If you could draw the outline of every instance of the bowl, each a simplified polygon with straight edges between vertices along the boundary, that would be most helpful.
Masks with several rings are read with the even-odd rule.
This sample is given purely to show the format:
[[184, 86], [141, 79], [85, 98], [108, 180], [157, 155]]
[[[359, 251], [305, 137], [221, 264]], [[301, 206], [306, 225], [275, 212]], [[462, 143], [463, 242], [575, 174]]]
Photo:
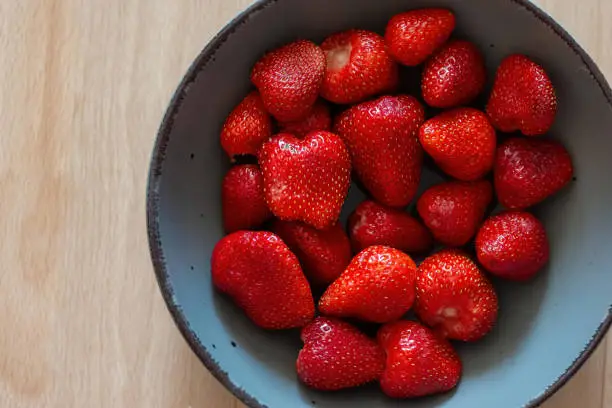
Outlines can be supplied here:
[[[169, 310], [192, 349], [218, 380], [249, 406], [277, 408], [327, 407], [374, 408], [398, 407], [497, 408], [535, 407], [555, 392], [579, 369], [603, 337], [611, 322], [612, 277], [609, 272], [612, 261], [609, 240], [612, 235], [612, 187], [608, 178], [612, 173], [612, 137], [612, 96], [609, 86], [590, 57], [554, 20], [526, 0], [411, 0], [260, 0], [229, 23], [201, 52], [178, 87], [160, 127], [151, 160], [147, 198], [148, 235], [155, 272]], [[431, 6], [449, 7], [457, 16], [456, 36], [474, 41], [485, 54], [490, 78], [503, 57], [514, 52], [525, 53], [545, 67], [555, 84], [559, 101], [558, 118], [549, 135], [563, 142], [573, 156], [576, 177], [570, 186], [535, 209], [548, 230], [552, 255], [547, 269], [528, 285], [498, 283], [501, 316], [495, 329], [481, 342], [457, 345], [465, 367], [461, 385], [451, 393], [410, 401], [394, 401], [384, 396], [375, 385], [336, 393], [324, 393], [307, 389], [296, 380], [295, 361], [301, 344], [296, 332], [271, 333], [256, 328], [233, 303], [213, 290], [210, 277], [210, 255], [215, 244], [222, 236], [220, 184], [229, 164], [218, 142], [223, 119], [250, 89], [249, 74], [252, 65], [265, 51], [302, 37], [319, 41], [334, 32], [350, 28], [363, 28], [382, 32], [389, 18], [400, 11]], [[343, 217], [364, 197], [357, 187], [352, 187]], [[421, 188], [440, 180], [436, 173], [425, 171]]]

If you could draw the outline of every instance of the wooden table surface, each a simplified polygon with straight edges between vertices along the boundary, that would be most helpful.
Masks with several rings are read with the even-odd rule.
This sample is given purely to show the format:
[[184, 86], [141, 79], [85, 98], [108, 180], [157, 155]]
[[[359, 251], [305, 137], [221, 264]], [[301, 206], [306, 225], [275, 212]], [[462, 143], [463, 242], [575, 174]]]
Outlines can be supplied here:
[[[173, 324], [160, 295], [149, 258], [145, 226], [145, 186], [148, 161], [156, 131], [169, 98], [189, 64], [206, 42], [250, 0], [1, 0], [0, 5], [0, 257], [3, 269], [0, 280], [0, 407], [7, 408], [197, 408], [243, 407], [198, 362]], [[612, 78], [612, 2], [608, 0], [539, 0], [539, 4], [561, 22], [592, 55], [608, 78]], [[600, 348], [574, 379], [548, 403], [544, 408], [612, 408], [612, 340], [601, 344]]]

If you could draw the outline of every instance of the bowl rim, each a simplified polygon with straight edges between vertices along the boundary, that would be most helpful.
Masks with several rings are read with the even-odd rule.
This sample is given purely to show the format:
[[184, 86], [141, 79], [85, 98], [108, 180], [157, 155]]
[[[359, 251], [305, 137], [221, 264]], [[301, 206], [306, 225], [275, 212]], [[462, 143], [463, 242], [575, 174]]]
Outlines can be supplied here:
[[[174, 290], [170, 282], [169, 272], [166, 267], [159, 225], [159, 192], [165, 155], [175, 118], [181, 107], [190, 86], [196, 79], [199, 74], [214, 57], [217, 51], [240, 26], [247, 23], [249, 19], [281, 0], [257, 0], [225, 25], [208, 43], [191, 64], [174, 93], [167, 108], [157, 133], [150, 159], [146, 191], [146, 218], [149, 247], [153, 267], [163, 298], [175, 324], [194, 353], [219, 382], [243, 403], [252, 408], [268, 408], [231, 380], [228, 374], [211, 355], [195, 334], [174, 295]], [[594, 81], [596, 82], [608, 103], [612, 108], [612, 90], [598, 66], [587, 53], [567, 31], [548, 14], [528, 0], [505, 0], [524, 8], [546, 25], [573, 50], [587, 68]], [[539, 406], [565, 385], [590, 357], [607, 333], [612, 323], [612, 303], [607, 314], [588, 343], [569, 367], [539, 395], [523, 406], [527, 408], [534, 408]]]

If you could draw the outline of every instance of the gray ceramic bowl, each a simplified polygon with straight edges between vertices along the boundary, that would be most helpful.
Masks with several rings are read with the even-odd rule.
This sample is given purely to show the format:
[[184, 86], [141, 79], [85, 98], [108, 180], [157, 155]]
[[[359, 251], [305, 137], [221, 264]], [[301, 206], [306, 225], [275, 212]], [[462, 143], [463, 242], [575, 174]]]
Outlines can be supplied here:
[[[262, 0], [237, 17], [206, 46], [180, 84], [163, 121], [153, 153], [148, 186], [148, 226], [152, 258], [163, 295], [180, 330], [201, 360], [224, 385], [250, 406], [275, 408], [308, 407], [384, 408], [388, 407], [509, 408], [538, 405], [567, 381], [589, 356], [609, 327], [612, 288], [610, 239], [612, 232], [611, 203], [612, 100], [610, 88], [593, 62], [565, 31], [539, 9], [524, 0], [333, 0]], [[489, 73], [493, 73], [501, 58], [512, 52], [524, 52], [546, 67], [556, 85], [560, 102], [558, 119], [551, 134], [565, 144], [574, 158], [577, 179], [559, 195], [537, 208], [551, 239], [552, 258], [547, 271], [529, 285], [498, 285], [502, 311], [497, 327], [484, 341], [458, 347], [464, 363], [464, 376], [456, 392], [412, 402], [387, 400], [374, 386], [332, 394], [312, 391], [298, 384], [294, 366], [300, 343], [296, 333], [268, 333], [256, 328], [229, 300], [216, 294], [210, 282], [209, 261], [214, 244], [223, 236], [220, 214], [220, 184], [228, 163], [217, 140], [224, 118], [249, 90], [249, 72], [253, 63], [267, 50], [300, 37], [319, 41], [332, 32], [355, 27], [382, 31], [393, 14], [422, 6], [446, 6], [454, 10], [458, 19], [457, 35], [475, 41], [486, 54]], [[362, 197], [354, 187], [344, 217]], [[426, 173], [422, 187], [435, 182], [436, 175]]]

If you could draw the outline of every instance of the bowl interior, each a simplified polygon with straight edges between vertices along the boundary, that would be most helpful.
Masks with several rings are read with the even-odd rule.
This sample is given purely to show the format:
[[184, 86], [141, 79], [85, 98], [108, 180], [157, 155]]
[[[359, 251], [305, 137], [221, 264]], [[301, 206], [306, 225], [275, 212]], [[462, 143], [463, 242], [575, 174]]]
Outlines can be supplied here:
[[[238, 395], [254, 406], [283, 407], [430, 407], [513, 408], [537, 403], [551, 387], [564, 381], [582, 359], [607, 327], [612, 285], [608, 269], [611, 261], [608, 238], [612, 233], [612, 217], [608, 216], [612, 195], [608, 176], [612, 173], [611, 107], [608, 88], [589, 58], [540, 12], [518, 0], [413, 0], [409, 1], [387, 0], [273, 0], [260, 2], [214, 39], [192, 68], [175, 98], [162, 127], [152, 162], [149, 191], [149, 224], [153, 258], [162, 290], [179, 327], [207, 366]], [[332, 32], [350, 28], [364, 28], [382, 32], [388, 19], [397, 12], [424, 6], [444, 6], [455, 10], [458, 25], [455, 36], [472, 40], [485, 52], [490, 79], [502, 57], [515, 52], [525, 53], [544, 65], [556, 86], [560, 104], [558, 118], [551, 135], [564, 143], [573, 156], [577, 179], [565, 190], [536, 209], [547, 229], [551, 243], [551, 260], [547, 270], [529, 285], [498, 284], [501, 312], [498, 326], [484, 341], [458, 347], [464, 363], [464, 376], [457, 390], [446, 395], [408, 402], [387, 400], [374, 386], [334, 394], [314, 392], [298, 384], [294, 366], [300, 343], [297, 332], [269, 333], [256, 328], [230, 301], [214, 292], [210, 279], [209, 262], [213, 247], [223, 234], [220, 218], [220, 183], [229, 164], [217, 141], [224, 118], [249, 89], [249, 72], [253, 63], [267, 50], [301, 37], [319, 41]], [[344, 216], [364, 197], [353, 185]], [[422, 188], [440, 180], [436, 173], [425, 171]], [[414, 94], [414, 81], [407, 81], [405, 91]]]

